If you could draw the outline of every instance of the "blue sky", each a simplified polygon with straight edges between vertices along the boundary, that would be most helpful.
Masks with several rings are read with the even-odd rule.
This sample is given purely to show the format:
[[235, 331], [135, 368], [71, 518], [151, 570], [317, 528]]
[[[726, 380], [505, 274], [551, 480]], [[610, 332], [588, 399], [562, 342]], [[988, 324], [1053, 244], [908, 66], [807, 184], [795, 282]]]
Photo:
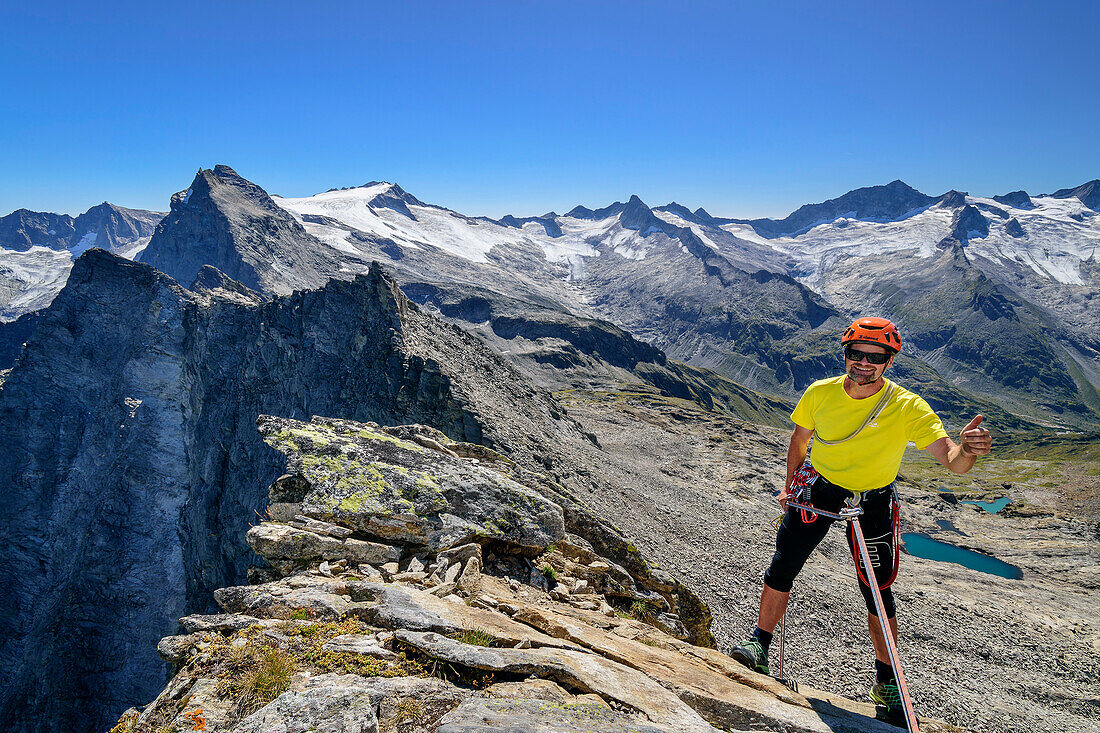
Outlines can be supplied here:
[[985, 196], [1022, 188], [1038, 194], [1100, 177], [1100, 96], [1094, 49], [1100, 9], [1097, 2], [644, 2], [258, 2], [3, 4], [0, 20], [0, 216], [18, 208], [77, 213], [101, 201], [165, 211], [170, 194], [187, 187], [197, 168], [225, 162], [272, 193], [297, 196], [374, 179], [396, 181], [420, 198], [474, 215], [532, 214], [607, 203], [636, 193], [652, 205], [676, 201], [730, 216], [782, 216], [800, 205], [899, 178], [932, 195], [954, 188]]

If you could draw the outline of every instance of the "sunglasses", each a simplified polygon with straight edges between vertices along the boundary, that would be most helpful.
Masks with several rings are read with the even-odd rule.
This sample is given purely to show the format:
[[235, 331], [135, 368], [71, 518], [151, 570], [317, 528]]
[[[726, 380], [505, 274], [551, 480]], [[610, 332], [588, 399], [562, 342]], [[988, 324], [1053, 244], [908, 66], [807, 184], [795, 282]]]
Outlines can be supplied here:
[[872, 353], [856, 350], [850, 347], [845, 347], [845, 358], [852, 361], [857, 362], [865, 359], [869, 363], [875, 365], [881, 365], [886, 363], [891, 355], [887, 353]]

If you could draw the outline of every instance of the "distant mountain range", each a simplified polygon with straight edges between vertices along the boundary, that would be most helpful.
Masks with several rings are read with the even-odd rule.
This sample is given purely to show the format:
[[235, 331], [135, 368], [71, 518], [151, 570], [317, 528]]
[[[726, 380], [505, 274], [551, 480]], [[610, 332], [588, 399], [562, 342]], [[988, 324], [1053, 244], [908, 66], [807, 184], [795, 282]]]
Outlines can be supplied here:
[[[1100, 304], [1096, 299], [1100, 275], [1100, 181], [1035, 197], [1021, 190], [984, 199], [956, 191], [930, 197], [900, 181], [855, 190], [829, 201], [803, 206], [782, 220], [725, 218], [675, 203], [651, 208], [636, 196], [595, 210], [578, 206], [563, 215], [472, 217], [425, 203], [393, 183], [375, 182], [301, 198], [273, 197], [226, 166], [200, 171], [189, 188], [172, 197], [171, 210], [144, 245], [145, 230], [134, 226], [129, 240], [106, 228], [100, 240], [124, 256], [139, 257], [189, 287], [202, 266], [211, 265], [248, 288], [271, 297], [366, 271], [373, 260], [392, 272], [410, 296], [525, 361], [547, 383], [578, 379], [555, 371], [554, 365], [634, 369], [615, 340], [590, 336], [611, 325], [689, 365], [707, 369], [754, 389], [790, 399], [814, 379], [838, 371], [836, 335], [858, 313], [874, 312], [897, 320], [908, 342], [896, 374], [920, 385], [940, 410], [961, 416], [983, 401], [995, 403], [1024, 421], [1078, 428], [1096, 424], [1100, 404]], [[20, 211], [0, 220], [4, 264], [33, 250], [68, 254], [88, 239], [76, 226], [87, 214], [66, 225], [57, 215]], [[51, 278], [23, 276], [27, 291], [9, 285], [5, 315], [10, 319], [44, 303], [64, 279], [56, 267]], [[148, 225], [160, 215], [110, 207]], [[132, 242], [127, 252], [111, 242]]]
[[49, 305], [65, 283], [74, 259], [91, 247], [100, 247], [130, 259], [134, 258], [148, 243], [158, 222], [164, 217], [163, 213], [124, 208], [105, 202], [74, 218], [66, 214], [43, 213], [20, 209], [0, 218], [0, 321], [9, 321]]

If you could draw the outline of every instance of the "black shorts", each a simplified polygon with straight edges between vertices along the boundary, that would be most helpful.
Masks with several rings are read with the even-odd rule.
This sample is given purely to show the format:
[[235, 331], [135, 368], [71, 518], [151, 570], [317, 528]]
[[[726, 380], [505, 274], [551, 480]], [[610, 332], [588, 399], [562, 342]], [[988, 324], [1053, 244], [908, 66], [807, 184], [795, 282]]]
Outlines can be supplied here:
[[[860, 517], [860, 523], [888, 617], [895, 616], [895, 605], [890, 587], [896, 576], [898, 558], [896, 544], [897, 505], [893, 484], [882, 488], [864, 492], [860, 501], [864, 512]], [[779, 528], [776, 540], [776, 549], [770, 566], [764, 576], [765, 584], [776, 590], [789, 593], [795, 579], [813, 550], [822, 540], [834, 520], [818, 515], [812, 515], [789, 507]], [[810, 489], [810, 505], [834, 513], [838, 512], [853, 493], [818, 476]], [[859, 586], [870, 614], [877, 615], [872, 594], [863, 575], [861, 563], [856, 562]], [[847, 534], [848, 543], [854, 558], [857, 552], [852, 531], [853, 527], [849, 522]]]

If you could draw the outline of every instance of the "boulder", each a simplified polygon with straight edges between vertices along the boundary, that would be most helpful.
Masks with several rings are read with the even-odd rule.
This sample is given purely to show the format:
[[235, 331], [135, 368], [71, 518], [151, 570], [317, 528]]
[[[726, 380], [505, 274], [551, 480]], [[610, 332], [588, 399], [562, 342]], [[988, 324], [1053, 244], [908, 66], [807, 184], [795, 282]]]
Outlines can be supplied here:
[[378, 564], [399, 559], [401, 553], [399, 548], [390, 545], [353, 539], [339, 539], [287, 525], [266, 522], [249, 529], [246, 536], [248, 543], [258, 554], [271, 561], [289, 560], [306, 562], [347, 559], [356, 563]]
[[389, 542], [421, 545], [434, 552], [477, 539], [496, 540], [533, 555], [564, 536], [564, 520], [561, 508], [543, 495], [493, 470], [486, 469], [456, 456], [387, 434], [375, 425], [315, 416], [310, 423], [262, 415], [257, 422], [264, 440], [288, 456], [288, 469], [311, 486], [302, 501], [302, 514], [348, 527]]
[[476, 543], [468, 543], [463, 545], [450, 548], [439, 552], [437, 556], [437, 561], [444, 561], [448, 567], [453, 563], [462, 564], [472, 557], [477, 557], [480, 562], [482, 559], [482, 549], [480, 544]]
[[470, 558], [465, 564], [456, 582], [459, 589], [471, 595], [475, 595], [480, 593], [482, 585], [481, 577], [481, 564], [479, 558], [475, 556]]
[[157, 651], [164, 660], [174, 665], [178, 665], [184, 662], [190, 655], [191, 651], [201, 638], [197, 633], [164, 637], [157, 645]]

